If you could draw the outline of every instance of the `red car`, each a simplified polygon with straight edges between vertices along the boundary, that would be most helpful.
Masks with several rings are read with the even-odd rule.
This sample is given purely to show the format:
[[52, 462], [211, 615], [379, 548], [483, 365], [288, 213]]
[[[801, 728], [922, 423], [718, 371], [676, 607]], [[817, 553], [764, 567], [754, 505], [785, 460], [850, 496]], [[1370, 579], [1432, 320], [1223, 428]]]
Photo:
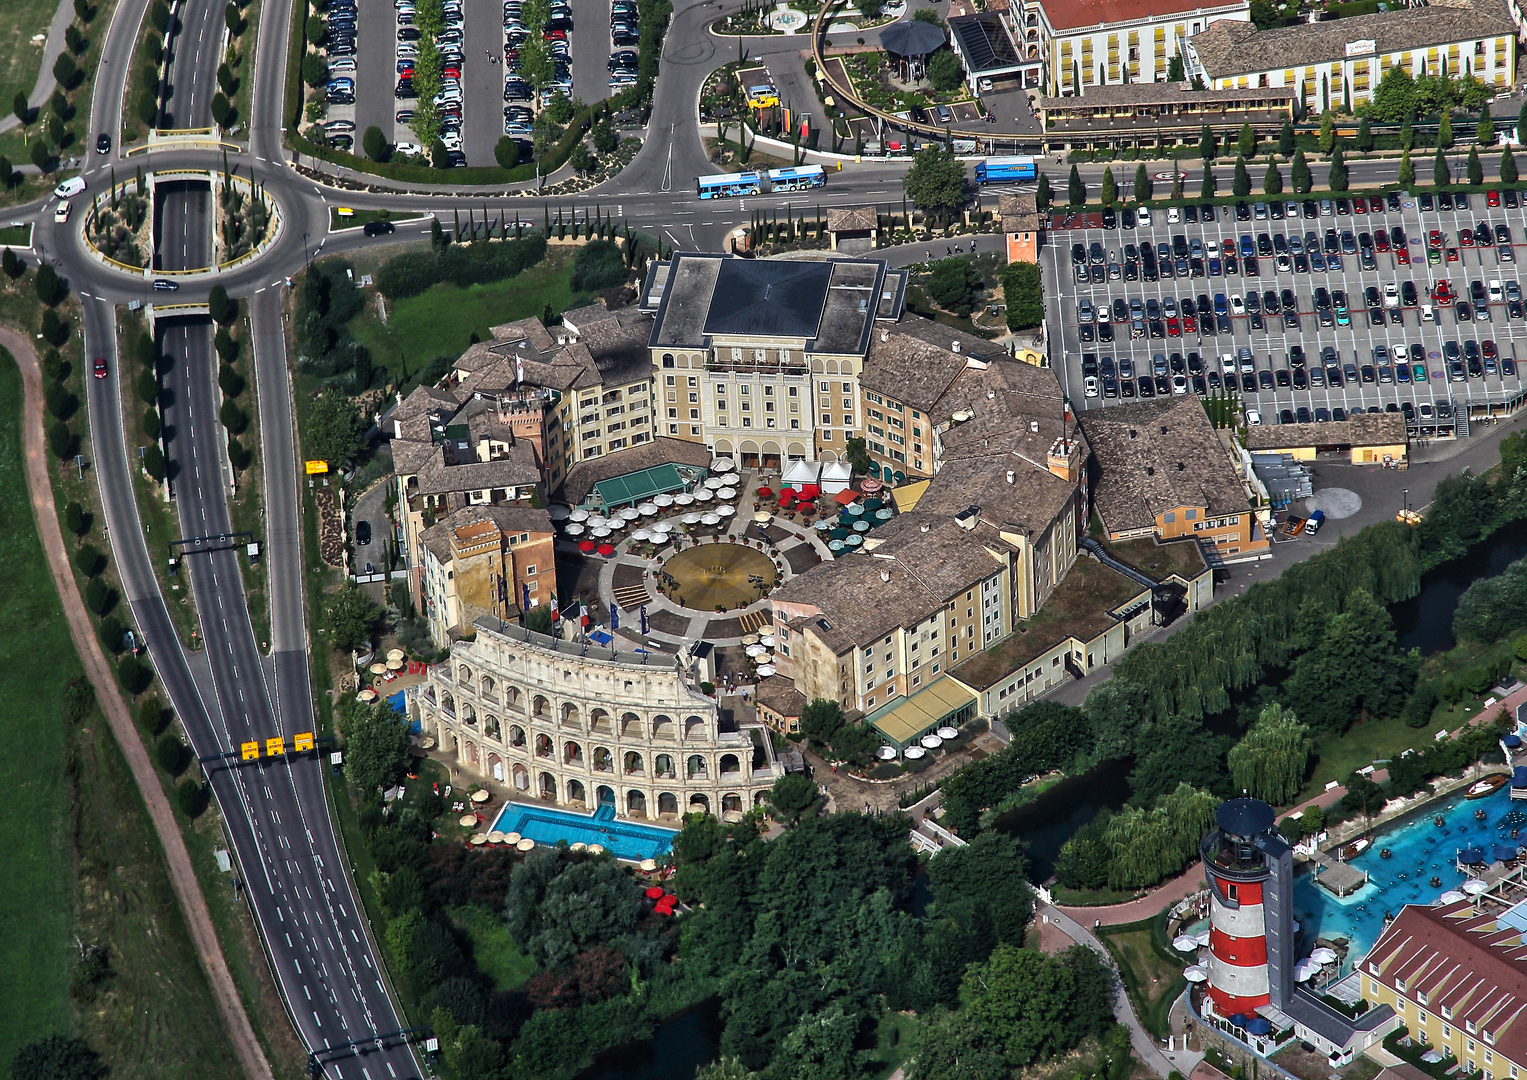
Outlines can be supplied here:
[[1459, 231], [1459, 237], [1460, 245], [1464, 247], [1470, 247], [1474, 246], [1475, 237], [1471, 230], [1464, 229]]
[[1432, 295], [1438, 304], [1445, 305], [1451, 304], [1455, 298], [1455, 294], [1452, 292], [1449, 281], [1444, 279], [1439, 281], [1432, 291]]
[[459, 79], [461, 76], [461, 72], [459, 68], [453, 67], [446, 67], [442, 73], [445, 78], [452, 78]]
[[1384, 208], [1384, 200], [1378, 196], [1369, 196], [1369, 208], [1370, 212], [1375, 213], [1383, 212]]
[[1446, 249], [1446, 262], [1451, 263], [1459, 262], [1459, 250], [1455, 247], [1450, 247]]
[[1401, 265], [1409, 265], [1411, 260], [1408, 249], [1404, 244], [1395, 248], [1395, 255], [1397, 263]]
[[1181, 337], [1181, 325], [1178, 317], [1172, 316], [1167, 318], [1166, 325], [1167, 333], [1169, 337]]
[[1377, 251], [1381, 253], [1385, 253], [1389, 252], [1391, 247], [1389, 234], [1387, 229], [1380, 228], [1374, 231], [1374, 244]]
[[93, 370], [94, 377], [98, 379], [103, 379], [107, 377], [107, 361], [103, 358], [98, 358], [94, 361]]
[[1366, 199], [1359, 197], [1353, 199], [1352, 206], [1354, 214], [1367, 214], [1367, 209]]
[[1189, 334], [1197, 334], [1197, 328], [1196, 317], [1191, 315], [1184, 315], [1182, 318], [1182, 325], [1184, 333]]
[[1443, 246], [1443, 239], [1440, 230], [1431, 230], [1428, 235], [1428, 245], [1434, 248], [1439, 248]]
[[1497, 207], [1501, 206], [1501, 199], [1499, 191], [1491, 190], [1486, 193], [1487, 207]]
[[1492, 340], [1488, 339], [1481, 342], [1481, 347], [1483, 358], [1493, 360], [1498, 358], [1498, 349], [1496, 343]]
[[547, 41], [552, 41], [557, 40], [566, 41], [567, 37], [566, 32], [559, 29], [544, 31], [543, 37]]

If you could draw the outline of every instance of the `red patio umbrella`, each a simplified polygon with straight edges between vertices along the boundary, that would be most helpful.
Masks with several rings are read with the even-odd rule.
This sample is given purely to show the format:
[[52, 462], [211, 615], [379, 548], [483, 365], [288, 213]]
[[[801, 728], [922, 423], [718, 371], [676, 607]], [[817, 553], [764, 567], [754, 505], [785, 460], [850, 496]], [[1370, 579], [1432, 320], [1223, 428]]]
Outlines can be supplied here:
[[595, 542], [591, 540], [581, 540], [578, 545], [581, 552], [586, 554], [594, 552], [596, 548]]
[[796, 501], [797, 493], [794, 488], [787, 487], [780, 490], [778, 497], [779, 504], [785, 504]]
[[645, 895], [648, 899], [657, 900], [664, 896], [664, 891], [662, 887], [654, 885], [649, 887], [645, 890]]
[[798, 493], [798, 497], [802, 500], [810, 501], [815, 499], [820, 493], [820, 489], [818, 485], [814, 484], [807, 484], [800, 487]]
[[767, 499], [775, 496], [773, 491], [770, 487], [762, 486], [758, 488], [756, 493], [758, 497]]
[[604, 557], [609, 557], [613, 555], [615, 551], [614, 546], [607, 544], [600, 544], [597, 548], [598, 554]]

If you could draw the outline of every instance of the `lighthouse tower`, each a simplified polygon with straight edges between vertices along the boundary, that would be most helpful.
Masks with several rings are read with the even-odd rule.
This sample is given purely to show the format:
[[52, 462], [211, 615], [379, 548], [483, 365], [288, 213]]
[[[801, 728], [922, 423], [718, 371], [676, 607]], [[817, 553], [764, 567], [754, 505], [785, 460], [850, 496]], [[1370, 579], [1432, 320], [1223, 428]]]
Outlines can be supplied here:
[[1247, 797], [1224, 802], [1216, 812], [1216, 827], [1202, 840], [1201, 851], [1206, 877], [1211, 889], [1208, 993], [1216, 1013], [1227, 1018], [1236, 1014], [1252, 1015], [1260, 1005], [1286, 1007], [1294, 985], [1292, 974], [1295, 947], [1292, 911], [1292, 850], [1274, 827], [1275, 813], [1267, 803]]

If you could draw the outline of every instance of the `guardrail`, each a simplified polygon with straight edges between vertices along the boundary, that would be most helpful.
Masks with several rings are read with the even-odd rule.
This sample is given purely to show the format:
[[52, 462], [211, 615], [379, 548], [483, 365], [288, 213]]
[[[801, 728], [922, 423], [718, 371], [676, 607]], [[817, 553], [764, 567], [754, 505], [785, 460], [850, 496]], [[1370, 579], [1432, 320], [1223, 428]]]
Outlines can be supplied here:
[[[86, 249], [92, 258], [114, 269], [137, 276], [147, 277], [151, 271], [145, 266], [136, 266], [117, 260], [101, 251], [91, 238], [91, 228], [98, 215], [100, 207], [98, 195], [91, 203], [81, 221], [81, 235]], [[126, 192], [130, 186], [136, 196], [152, 198], [152, 185], [147, 193], [137, 190], [137, 178], [122, 181], [108, 191], [108, 204], [113, 195], [118, 192]], [[150, 229], [150, 242], [152, 245], [152, 229]], [[152, 251], [147, 255], [151, 262]], [[148, 213], [152, 215], [151, 205]]]
[[855, 94], [851, 85], [840, 85], [829, 73], [822, 50], [826, 24], [830, 15], [840, 7], [844, 0], [829, 0], [819, 11], [812, 35], [812, 53], [819, 77], [847, 102], [865, 113], [908, 132], [930, 136], [944, 142], [954, 139], [975, 139], [979, 145], [992, 143], [1001, 135], [1001, 141], [1037, 145], [1043, 152], [1044, 142], [1015, 134], [995, 134], [988, 129], [970, 131], [921, 123], [883, 111], [862, 100]]

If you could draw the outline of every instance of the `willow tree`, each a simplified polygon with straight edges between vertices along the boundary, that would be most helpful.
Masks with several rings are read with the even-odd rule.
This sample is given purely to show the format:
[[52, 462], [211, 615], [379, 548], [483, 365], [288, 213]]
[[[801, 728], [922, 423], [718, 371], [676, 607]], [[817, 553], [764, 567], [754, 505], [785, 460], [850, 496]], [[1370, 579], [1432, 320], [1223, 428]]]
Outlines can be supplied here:
[[1294, 713], [1274, 702], [1263, 709], [1258, 720], [1239, 743], [1229, 751], [1228, 762], [1231, 776], [1237, 790], [1275, 805], [1285, 805], [1292, 802], [1302, 783], [1310, 748], [1307, 726], [1299, 723]]
[[1210, 826], [1220, 800], [1209, 792], [1197, 790], [1184, 781], [1173, 791], [1161, 797], [1153, 808], [1125, 808], [1110, 821], [1105, 840], [1111, 851], [1109, 885], [1115, 888], [1133, 888], [1149, 886], [1178, 871], [1196, 856], [1199, 842]]

